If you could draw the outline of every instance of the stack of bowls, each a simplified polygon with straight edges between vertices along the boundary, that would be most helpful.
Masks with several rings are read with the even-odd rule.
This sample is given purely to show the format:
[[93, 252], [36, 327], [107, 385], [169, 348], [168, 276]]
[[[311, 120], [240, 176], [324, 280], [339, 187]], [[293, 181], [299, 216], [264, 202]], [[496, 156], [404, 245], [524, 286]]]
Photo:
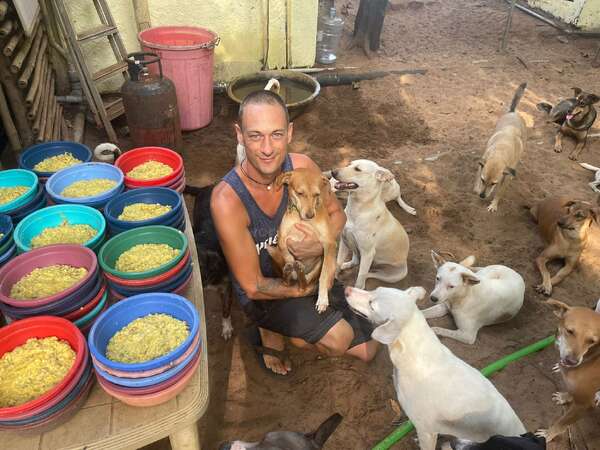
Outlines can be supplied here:
[[11, 217], [7, 215], [0, 214], [0, 235], [3, 237], [0, 237], [0, 267], [10, 260], [16, 253], [16, 245], [13, 238], [13, 225]]
[[97, 210], [89, 206], [77, 205], [55, 205], [44, 208], [33, 213], [28, 216], [16, 226], [14, 233], [14, 239], [17, 248], [17, 252], [22, 253], [26, 252], [32, 249], [31, 244], [32, 239], [42, 233], [44, 229], [51, 227], [57, 227], [66, 220], [69, 225], [87, 224], [96, 230], [97, 234], [82, 245], [98, 252], [106, 237], [106, 222], [104, 216]]
[[[185, 187], [185, 172], [182, 157], [174, 151], [167, 148], [159, 147], [139, 147], [141, 148], [132, 149], [124, 153], [116, 160], [115, 165], [122, 170], [125, 175], [125, 186], [129, 189], [135, 189], [147, 187], [166, 187], [182, 193]], [[141, 180], [128, 177], [126, 174], [136, 167], [149, 161], [156, 161], [167, 165], [174, 169], [172, 173], [164, 177], [148, 180]]]
[[[85, 205], [99, 209], [102, 209], [109, 200], [120, 193], [124, 190], [124, 176], [120, 169], [110, 164], [97, 162], [89, 162], [62, 169], [51, 176], [47, 181], [45, 187], [50, 200], [56, 204], [72, 204]], [[112, 188], [98, 195], [86, 197], [65, 197], [60, 194], [64, 189], [76, 181], [98, 179], [100, 178], [114, 180], [117, 184]]]
[[51, 389], [40, 396], [23, 404], [12, 407], [0, 408], [0, 429], [21, 432], [35, 431], [37, 433], [50, 430], [62, 424], [77, 412], [85, 401], [94, 381], [91, 360], [84, 336], [73, 324], [63, 318], [43, 316], [18, 321], [0, 329], [0, 357], [6, 353], [25, 343], [29, 338], [44, 338], [54, 336], [69, 343], [76, 355], [74, 363], [63, 379]]
[[[148, 226], [138, 228], [121, 233], [108, 240], [102, 247], [98, 255], [98, 260], [106, 278], [112, 295], [118, 300], [137, 294], [156, 292], [164, 293], [169, 292], [180, 294], [186, 289], [192, 278], [192, 263], [187, 238], [182, 232], [173, 228], [164, 226]], [[139, 244], [166, 244], [173, 248], [179, 249], [178, 255], [172, 260], [156, 268], [142, 272], [121, 272], [115, 268], [116, 260], [122, 253]]]
[[[88, 248], [77, 245], [53, 245], [33, 250], [18, 256], [11, 260], [0, 269], [0, 309], [9, 320], [18, 320], [38, 316], [59, 316], [74, 323], [84, 333], [89, 330], [100, 313], [108, 307], [107, 299], [108, 295], [106, 285], [99, 269], [95, 253]], [[31, 300], [20, 300], [10, 297], [10, 292], [13, 285], [36, 268], [46, 267], [51, 265], [68, 265], [74, 267], [84, 267], [87, 271], [87, 275], [74, 285], [63, 291], [50, 296]]]
[[[193, 304], [181, 296], [164, 293], [151, 293], [133, 296], [112, 306], [100, 316], [90, 331], [88, 342], [99, 384], [110, 395], [131, 406], [154, 406], [168, 401], [173, 398], [185, 388], [199, 365], [201, 348], [199, 315]], [[175, 318], [186, 322], [190, 333], [184, 342], [167, 354], [147, 362], [130, 364], [111, 361], [105, 356], [108, 343], [114, 334], [134, 320], [148, 315], [157, 313], [167, 314]]]
[[[185, 220], [183, 202], [180, 194], [170, 189], [164, 188], [142, 188], [125, 192], [116, 196], [105, 205], [104, 214], [110, 234], [115, 235], [134, 228], [152, 225], [160, 225], [169, 226], [184, 231], [185, 227]], [[163, 215], [150, 219], [138, 221], [126, 221], [118, 219], [126, 206], [137, 203], [156, 204], [171, 206], [171, 210]]]
[[9, 215], [15, 224], [17, 223], [30, 213], [46, 206], [46, 200], [43, 185], [39, 183], [37, 175], [32, 171], [21, 169], [13, 169], [9, 170], [0, 171], [0, 187], [27, 186], [28, 190], [21, 196], [7, 203], [0, 205], [0, 213]]
[[38, 144], [28, 148], [19, 157], [19, 167], [32, 171], [38, 176], [40, 183], [44, 183], [56, 172], [37, 171], [33, 169], [35, 165], [48, 158], [66, 153], [70, 153], [77, 159], [85, 163], [90, 162], [92, 158], [92, 151], [86, 146], [79, 143], [67, 141], [53, 141]]

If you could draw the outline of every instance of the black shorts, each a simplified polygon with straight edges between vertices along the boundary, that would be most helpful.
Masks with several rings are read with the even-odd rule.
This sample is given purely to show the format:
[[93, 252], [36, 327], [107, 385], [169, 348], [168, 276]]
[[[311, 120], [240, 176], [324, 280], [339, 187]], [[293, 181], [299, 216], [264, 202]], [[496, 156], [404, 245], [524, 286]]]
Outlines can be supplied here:
[[315, 307], [317, 295], [303, 297], [264, 301], [252, 301], [243, 307], [246, 313], [258, 326], [283, 335], [289, 337], [299, 338], [311, 344], [315, 344], [324, 337], [327, 332], [341, 319], [345, 319], [350, 325], [354, 332], [354, 338], [351, 343], [350, 348], [370, 340], [373, 327], [366, 319], [354, 313], [346, 302], [343, 285], [336, 281], [329, 293], [329, 306], [326, 311], [320, 314]]

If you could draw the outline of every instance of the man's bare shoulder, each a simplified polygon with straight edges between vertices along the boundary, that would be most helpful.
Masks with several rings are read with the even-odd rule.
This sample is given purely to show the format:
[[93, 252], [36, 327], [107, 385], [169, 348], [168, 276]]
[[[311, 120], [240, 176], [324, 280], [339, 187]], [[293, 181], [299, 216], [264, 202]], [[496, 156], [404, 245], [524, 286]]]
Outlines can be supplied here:
[[216, 214], [222, 217], [234, 217], [239, 218], [245, 214], [245, 209], [239, 197], [232, 187], [227, 183], [221, 180], [215, 187], [212, 193], [211, 200], [211, 209], [213, 216]]
[[297, 153], [290, 153], [290, 157], [292, 161], [294, 168], [306, 168], [321, 171], [318, 165], [308, 156], [303, 154]]

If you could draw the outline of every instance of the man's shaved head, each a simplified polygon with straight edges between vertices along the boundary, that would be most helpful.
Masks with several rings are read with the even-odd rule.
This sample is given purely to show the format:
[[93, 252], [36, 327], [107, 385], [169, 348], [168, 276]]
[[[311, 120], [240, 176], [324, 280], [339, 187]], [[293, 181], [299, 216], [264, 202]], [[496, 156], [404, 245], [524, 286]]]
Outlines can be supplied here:
[[243, 129], [243, 116], [246, 106], [251, 105], [260, 104], [279, 105], [285, 113], [286, 120], [286, 124], [289, 124], [289, 114], [286, 105], [280, 96], [272, 91], [264, 90], [258, 90], [247, 95], [241, 103], [239, 108], [238, 117], [238, 121], [241, 128]]

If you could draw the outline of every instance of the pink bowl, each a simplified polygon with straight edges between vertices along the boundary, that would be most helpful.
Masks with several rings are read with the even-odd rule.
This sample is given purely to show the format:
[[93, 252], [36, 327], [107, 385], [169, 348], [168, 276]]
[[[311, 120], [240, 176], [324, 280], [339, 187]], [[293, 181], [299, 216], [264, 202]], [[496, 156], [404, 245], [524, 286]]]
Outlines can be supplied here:
[[[58, 244], [38, 248], [22, 254], [7, 262], [0, 270], [0, 301], [13, 306], [26, 308], [46, 305], [56, 301], [76, 291], [92, 277], [97, 275], [98, 264], [96, 254], [89, 248], [74, 244]], [[10, 297], [10, 291], [13, 285], [34, 269], [57, 264], [63, 264], [78, 267], [85, 267], [88, 271], [85, 277], [76, 284], [65, 290], [51, 296], [33, 300], [17, 300]]]
[[110, 395], [131, 406], [144, 407], [155, 406], [166, 402], [170, 400], [180, 393], [185, 388], [197, 369], [200, 362], [199, 356], [192, 365], [190, 370], [175, 383], [160, 391], [147, 394], [139, 394], [135, 395], [131, 394], [125, 394], [112, 389], [112, 387], [105, 383], [105, 380], [101, 377], [97, 377], [99, 383], [104, 390]]
[[190, 355], [194, 351], [199, 340], [199, 333], [197, 333], [189, 347], [180, 357], [163, 366], [153, 369], [145, 371], [129, 372], [112, 369], [104, 365], [92, 356], [94, 363], [102, 370], [112, 375], [123, 378], [141, 378], [156, 375], [166, 371], [178, 365]]

